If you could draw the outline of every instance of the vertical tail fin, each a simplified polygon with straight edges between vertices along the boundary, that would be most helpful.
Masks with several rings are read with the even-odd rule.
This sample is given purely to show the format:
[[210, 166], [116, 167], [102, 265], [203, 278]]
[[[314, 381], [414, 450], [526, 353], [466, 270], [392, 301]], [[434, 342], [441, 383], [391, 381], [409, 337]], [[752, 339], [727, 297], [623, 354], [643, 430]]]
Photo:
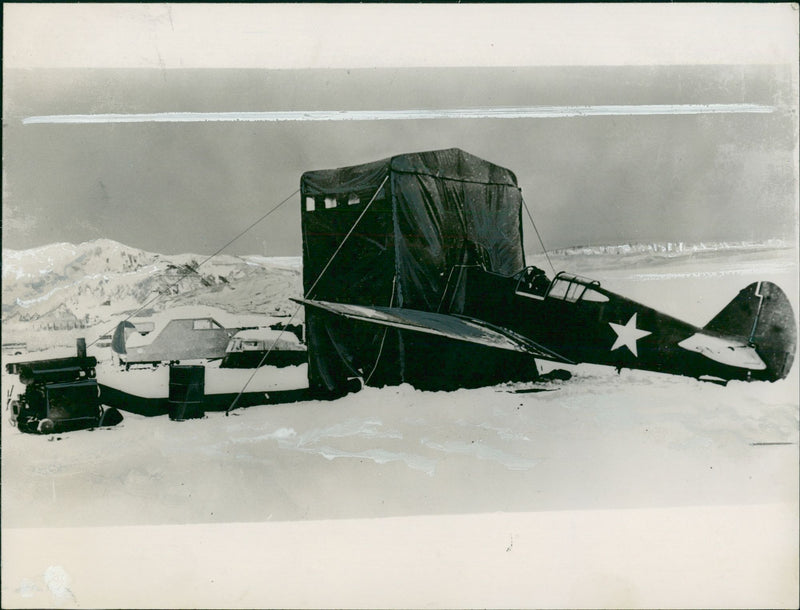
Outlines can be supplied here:
[[747, 286], [722, 310], [704, 327], [705, 331], [728, 336], [734, 335], [745, 339], [747, 343], [754, 346], [757, 352], [767, 366], [766, 378], [771, 381], [782, 379], [788, 375], [794, 359], [797, 345], [797, 329], [793, 309], [787, 297], [780, 287], [770, 282], [756, 282]]

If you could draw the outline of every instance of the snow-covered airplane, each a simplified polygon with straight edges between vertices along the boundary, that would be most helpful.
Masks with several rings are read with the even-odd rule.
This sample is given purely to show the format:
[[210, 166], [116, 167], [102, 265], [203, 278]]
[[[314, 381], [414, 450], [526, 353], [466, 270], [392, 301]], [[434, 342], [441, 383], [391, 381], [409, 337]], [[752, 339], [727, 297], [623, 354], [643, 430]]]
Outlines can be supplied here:
[[[700, 328], [602, 288], [599, 282], [561, 272], [551, 282], [534, 266], [509, 277], [489, 272], [479, 265], [454, 267], [440, 310], [435, 312], [393, 307], [364, 306], [305, 299], [302, 304], [353, 320], [431, 334], [500, 349], [522, 352], [539, 359], [569, 364], [592, 363], [624, 368], [642, 369], [712, 380], [760, 380], [773, 381], [784, 378], [790, 370], [796, 347], [796, 331], [792, 308], [784, 292], [772, 282], [751, 283], [706, 325]], [[460, 293], [462, 306], [453, 307], [452, 296]]]

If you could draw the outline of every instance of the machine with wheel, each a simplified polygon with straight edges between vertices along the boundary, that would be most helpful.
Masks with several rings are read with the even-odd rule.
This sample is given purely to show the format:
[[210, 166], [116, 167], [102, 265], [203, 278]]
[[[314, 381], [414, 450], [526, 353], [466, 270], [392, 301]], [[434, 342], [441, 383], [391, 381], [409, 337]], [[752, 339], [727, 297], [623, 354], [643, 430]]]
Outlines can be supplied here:
[[8, 363], [7, 372], [20, 376], [19, 380], [25, 387], [25, 391], [9, 401], [10, 420], [21, 432], [47, 434], [118, 424], [123, 418], [117, 409], [104, 409], [100, 401], [100, 390], [95, 377], [96, 358], [85, 356], [85, 342], [78, 340], [78, 356], [44, 360]]

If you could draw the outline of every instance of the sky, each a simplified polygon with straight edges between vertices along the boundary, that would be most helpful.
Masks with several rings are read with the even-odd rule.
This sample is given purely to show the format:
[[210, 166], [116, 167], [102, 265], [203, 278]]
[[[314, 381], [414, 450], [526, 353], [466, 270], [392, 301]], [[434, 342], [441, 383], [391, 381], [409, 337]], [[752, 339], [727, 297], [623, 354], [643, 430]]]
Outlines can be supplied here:
[[[797, 238], [797, 12], [789, 5], [712, 5], [581, 7], [489, 6], [169, 5], [4, 5], [3, 132], [3, 248], [22, 249], [59, 241], [79, 242], [104, 237], [153, 252], [211, 254], [296, 190], [304, 171], [358, 164], [407, 152], [457, 147], [513, 170], [547, 248], [639, 242], [754, 241]], [[447, 118], [418, 120], [191, 122], [33, 124], [24, 120], [45, 115], [193, 112], [200, 113], [346, 110], [384, 111], [530, 107], [685, 105], [691, 104], [754, 104], [769, 111], [716, 114], [626, 114], [561, 118]], [[294, 196], [225, 251], [234, 254], [300, 255], [299, 194]], [[540, 249], [526, 218], [526, 251]]]

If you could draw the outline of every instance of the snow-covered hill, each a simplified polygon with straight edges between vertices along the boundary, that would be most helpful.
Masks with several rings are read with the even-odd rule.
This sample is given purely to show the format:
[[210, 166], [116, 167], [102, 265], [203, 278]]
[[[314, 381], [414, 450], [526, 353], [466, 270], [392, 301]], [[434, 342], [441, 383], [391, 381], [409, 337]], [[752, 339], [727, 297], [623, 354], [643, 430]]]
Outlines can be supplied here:
[[[108, 239], [99, 239], [79, 244], [59, 243], [22, 251], [3, 249], [2, 320], [6, 336], [41, 331], [67, 331], [107, 325], [120, 316], [129, 314], [143, 306], [156, 311], [187, 305], [216, 307], [232, 314], [288, 315], [290, 296], [301, 295], [300, 259], [221, 255], [208, 260], [206, 256], [184, 254], [168, 256], [136, 249]], [[26, 340], [17, 335], [13, 340]]]

